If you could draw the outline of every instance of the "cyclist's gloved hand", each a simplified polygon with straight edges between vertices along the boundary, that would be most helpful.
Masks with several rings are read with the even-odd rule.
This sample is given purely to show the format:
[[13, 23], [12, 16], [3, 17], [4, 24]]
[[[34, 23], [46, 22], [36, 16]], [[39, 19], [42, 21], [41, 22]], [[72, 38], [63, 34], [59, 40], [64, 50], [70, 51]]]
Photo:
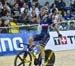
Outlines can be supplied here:
[[62, 34], [58, 34], [58, 37], [61, 38], [62, 38]]

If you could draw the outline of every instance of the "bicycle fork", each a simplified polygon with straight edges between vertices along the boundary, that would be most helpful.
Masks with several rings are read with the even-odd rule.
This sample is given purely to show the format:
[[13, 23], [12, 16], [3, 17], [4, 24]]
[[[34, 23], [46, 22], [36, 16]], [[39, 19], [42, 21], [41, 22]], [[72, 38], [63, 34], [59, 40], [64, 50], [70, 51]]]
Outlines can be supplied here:
[[27, 63], [33, 62], [30, 60], [26, 59], [26, 58], [29, 53], [28, 51], [24, 53], [24, 57], [23, 61]]
[[35, 59], [36, 57], [32, 51], [30, 51], [31, 56]]

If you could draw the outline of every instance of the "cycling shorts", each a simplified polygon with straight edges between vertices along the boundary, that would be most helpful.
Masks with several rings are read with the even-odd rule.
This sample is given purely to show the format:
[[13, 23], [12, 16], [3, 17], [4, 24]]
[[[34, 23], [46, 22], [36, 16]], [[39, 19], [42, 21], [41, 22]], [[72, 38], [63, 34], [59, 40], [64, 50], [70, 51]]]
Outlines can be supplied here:
[[39, 43], [43, 46], [45, 46], [50, 38], [50, 36], [47, 32], [46, 34], [38, 34], [34, 36], [32, 37], [34, 37], [34, 41], [39, 41]]

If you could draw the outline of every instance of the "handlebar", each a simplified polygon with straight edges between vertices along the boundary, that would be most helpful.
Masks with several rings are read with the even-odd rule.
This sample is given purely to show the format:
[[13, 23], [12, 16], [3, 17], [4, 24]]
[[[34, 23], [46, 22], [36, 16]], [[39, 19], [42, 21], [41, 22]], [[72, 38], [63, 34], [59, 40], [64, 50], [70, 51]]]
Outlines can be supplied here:
[[39, 44], [37, 45], [32, 45], [34, 46], [30, 47], [30, 44], [23, 43], [19, 43], [19, 47], [22, 47], [20, 45], [22, 44], [27, 46], [27, 48], [33, 48], [36, 46], [39, 46]]

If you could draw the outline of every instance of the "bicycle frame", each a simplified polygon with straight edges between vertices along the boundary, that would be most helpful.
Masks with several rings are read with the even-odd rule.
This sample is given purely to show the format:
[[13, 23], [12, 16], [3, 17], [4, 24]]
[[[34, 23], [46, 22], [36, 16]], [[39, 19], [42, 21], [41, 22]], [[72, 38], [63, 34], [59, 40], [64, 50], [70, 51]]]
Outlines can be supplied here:
[[[31, 57], [34, 59], [36, 59], [36, 55], [34, 53], [31, 49], [31, 47], [30, 49], [28, 44], [20, 43], [21, 44], [27, 45], [27, 47], [28, 51], [26, 52], [30, 53]], [[49, 55], [48, 59], [46, 60], [48, 61], [46, 61], [44, 66], [46, 66], [53, 55], [53, 50]], [[24, 58], [24, 62], [28, 63], [33, 61], [29, 61]]]
[[35, 56], [34, 53], [31, 51], [29, 51], [31, 55], [33, 58], [34, 60], [36, 58], [36, 54]]
[[[20, 44], [26, 45], [28, 50], [25, 50], [28, 52], [24, 54], [24, 57], [26, 57], [29, 52], [31, 56], [34, 60], [36, 57], [36, 56], [29, 46], [29, 44], [21, 43]], [[30, 61], [26, 61], [28, 60], [24, 59], [25, 62], [32, 62]]]
[[[53, 54], [53, 53], [52, 51], [49, 55], [48, 59], [46, 60], [48, 61], [46, 61], [44, 66], [46, 66], [51, 58]], [[36, 59], [36, 55], [33, 55], [35, 54], [31, 51], [29, 51], [31, 55], [33, 58], [34, 59]]]

